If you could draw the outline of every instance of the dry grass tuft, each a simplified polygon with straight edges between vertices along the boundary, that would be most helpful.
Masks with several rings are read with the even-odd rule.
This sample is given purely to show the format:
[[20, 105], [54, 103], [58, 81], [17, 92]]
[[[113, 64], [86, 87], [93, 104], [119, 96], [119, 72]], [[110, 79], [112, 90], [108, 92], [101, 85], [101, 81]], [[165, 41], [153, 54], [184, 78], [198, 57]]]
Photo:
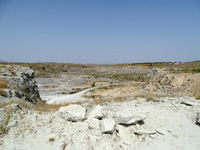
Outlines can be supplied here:
[[0, 80], [0, 88], [7, 88], [8, 86], [7, 82], [2, 80]]
[[1, 96], [5, 96], [5, 94], [6, 94], [4, 90], [0, 88], [0, 94]]
[[9, 114], [11, 114], [12, 110], [9, 109], [11, 108], [10, 105], [13, 104], [17, 104], [23, 108], [24, 108], [35, 111], [46, 112], [53, 112], [59, 110], [60, 107], [67, 106], [71, 104], [77, 104], [81, 105], [86, 102], [78, 102], [72, 103], [62, 104], [64, 105], [60, 104], [47, 104], [43, 102], [41, 102], [37, 104], [33, 104], [29, 102], [21, 100], [20, 101], [12, 102], [4, 104], [2, 104], [1, 103], [0, 108], [8, 107], [6, 109]]
[[144, 94], [138, 94], [133, 97], [137, 98], [145, 98]]
[[95, 98], [93, 101], [93, 103], [97, 105], [107, 102], [112, 102], [110, 101], [119, 102], [123, 102], [127, 100], [127, 97], [119, 97], [111, 98], [107, 98], [97, 97], [99, 98]]

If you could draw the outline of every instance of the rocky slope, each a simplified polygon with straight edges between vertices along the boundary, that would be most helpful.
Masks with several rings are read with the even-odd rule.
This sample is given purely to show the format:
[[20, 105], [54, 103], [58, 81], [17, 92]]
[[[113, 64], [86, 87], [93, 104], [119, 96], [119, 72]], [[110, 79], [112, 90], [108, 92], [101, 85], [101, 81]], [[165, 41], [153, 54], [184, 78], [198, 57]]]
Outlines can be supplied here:
[[172, 96], [192, 96], [198, 99], [200, 99], [200, 73], [172, 73], [168, 71], [161, 71], [151, 77], [150, 81], [147, 84], [145, 88], [145, 90], [153, 92], [157, 91], [158, 92], [162, 92], [168, 94]]

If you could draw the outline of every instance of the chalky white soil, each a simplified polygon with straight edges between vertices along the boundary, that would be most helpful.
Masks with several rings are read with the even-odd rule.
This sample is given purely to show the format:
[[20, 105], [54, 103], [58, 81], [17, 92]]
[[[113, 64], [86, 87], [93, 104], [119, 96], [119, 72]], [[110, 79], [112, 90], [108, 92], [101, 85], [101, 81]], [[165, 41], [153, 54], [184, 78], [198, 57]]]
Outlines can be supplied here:
[[[115, 122], [115, 128], [113, 129], [113, 133], [103, 134], [100, 125], [101, 120], [94, 117], [91, 113], [95, 106], [88, 104], [82, 107], [86, 108], [86, 116], [84, 120], [70, 121], [62, 115], [61, 111], [44, 113], [45, 112], [38, 112], [24, 109], [24, 108], [17, 110], [12, 116], [8, 126], [9, 130], [8, 134], [1, 138], [0, 139], [0, 149], [3, 150], [79, 150], [157, 150], [200, 150], [200, 127], [195, 124], [197, 112], [200, 112], [200, 101], [187, 97], [178, 97], [176, 98], [160, 98], [158, 102], [146, 101], [145, 99], [137, 98], [139, 99], [130, 98], [121, 103], [113, 102], [102, 104], [102, 108], [101, 112], [103, 116], [102, 120], [108, 118], [116, 121], [115, 116], [116, 112], [123, 111], [147, 116], [142, 122], [130, 125], [121, 125], [117, 122]], [[79, 110], [75, 110], [77, 115]]]

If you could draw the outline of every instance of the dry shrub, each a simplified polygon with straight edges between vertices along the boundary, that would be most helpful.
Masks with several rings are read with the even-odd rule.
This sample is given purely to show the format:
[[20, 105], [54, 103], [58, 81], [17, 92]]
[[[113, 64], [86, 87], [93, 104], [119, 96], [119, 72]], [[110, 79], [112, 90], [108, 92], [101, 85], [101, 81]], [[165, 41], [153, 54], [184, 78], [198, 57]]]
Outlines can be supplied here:
[[0, 80], [0, 88], [7, 88], [8, 86], [7, 82], [2, 80]]
[[133, 97], [137, 98], [145, 98], [144, 94], [138, 94]]
[[1, 96], [5, 96], [5, 91], [4, 90], [0, 88], [0, 94]]

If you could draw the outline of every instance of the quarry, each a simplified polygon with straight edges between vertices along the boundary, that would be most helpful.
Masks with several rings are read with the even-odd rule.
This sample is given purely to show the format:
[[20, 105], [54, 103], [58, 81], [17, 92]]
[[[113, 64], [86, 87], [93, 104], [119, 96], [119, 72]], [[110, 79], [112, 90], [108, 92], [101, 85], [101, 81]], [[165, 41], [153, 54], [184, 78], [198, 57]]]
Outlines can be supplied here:
[[141, 150], [158, 150], [162, 149], [171, 150], [198, 150], [200, 146], [200, 80], [200, 61], [180, 63], [175, 62], [157, 63], [121, 64], [109, 65], [79, 64], [51, 63], [4, 63], [0, 64], [0, 149], [5, 150], [33, 150], [38, 149], [47, 150], [51, 149], [58, 150], [130, 150], [134, 149]]

